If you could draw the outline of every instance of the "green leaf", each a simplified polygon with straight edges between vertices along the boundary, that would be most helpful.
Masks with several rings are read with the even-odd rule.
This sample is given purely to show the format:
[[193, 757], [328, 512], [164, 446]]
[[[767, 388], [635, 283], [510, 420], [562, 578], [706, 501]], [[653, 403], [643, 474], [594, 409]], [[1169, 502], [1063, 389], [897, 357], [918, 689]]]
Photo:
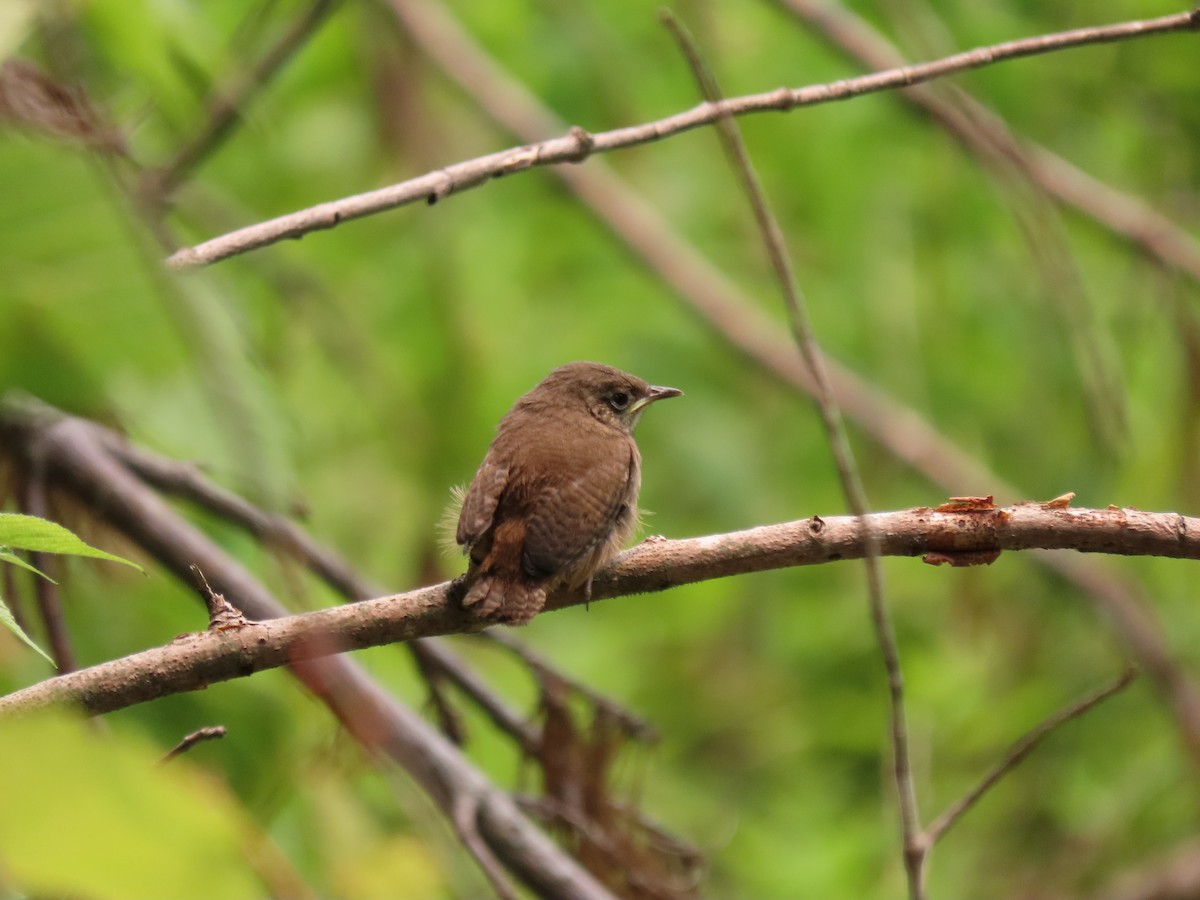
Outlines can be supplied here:
[[0, 547], [0, 560], [18, 566], [36, 574], [53, 583], [57, 583], [54, 579], [30, 564], [6, 548]]
[[54, 666], [54, 662], [24, 631], [17, 623], [6, 603], [0, 597], [0, 624], [2, 624]]
[[43, 552], [98, 558], [125, 564], [144, 572], [141, 566], [124, 558], [91, 547], [66, 528], [53, 522], [37, 517], [19, 514], [0, 513], [0, 546], [4, 546]]

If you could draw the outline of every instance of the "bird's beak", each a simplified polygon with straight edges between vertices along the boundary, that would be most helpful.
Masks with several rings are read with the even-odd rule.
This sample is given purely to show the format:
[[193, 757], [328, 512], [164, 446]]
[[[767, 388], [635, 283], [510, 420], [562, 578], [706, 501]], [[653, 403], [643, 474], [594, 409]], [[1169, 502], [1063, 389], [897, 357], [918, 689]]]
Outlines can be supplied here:
[[630, 411], [635, 413], [643, 409], [651, 403], [659, 400], [681, 396], [684, 392], [679, 389], [671, 387], [659, 386], [650, 386], [648, 395], [635, 402], [635, 403]]

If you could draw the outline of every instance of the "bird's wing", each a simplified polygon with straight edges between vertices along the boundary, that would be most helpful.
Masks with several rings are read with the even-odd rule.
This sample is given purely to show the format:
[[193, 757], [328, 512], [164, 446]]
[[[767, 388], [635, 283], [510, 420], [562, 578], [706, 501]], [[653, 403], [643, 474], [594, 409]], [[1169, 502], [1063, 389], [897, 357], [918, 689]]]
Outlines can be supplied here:
[[614, 452], [611, 446], [603, 447], [603, 452], [593, 453], [585, 466], [577, 457], [578, 474], [574, 478], [543, 486], [532, 500], [524, 544], [523, 567], [529, 576], [548, 577], [562, 572], [610, 536], [624, 506], [630, 501], [629, 490], [634, 474], [633, 448], [629, 442], [622, 442], [621, 449]]
[[508, 481], [509, 467], [499, 462], [489, 453], [480, 467], [465, 496], [460, 513], [456, 533], [456, 542], [466, 549], [476, 543], [490, 528], [500, 497]]

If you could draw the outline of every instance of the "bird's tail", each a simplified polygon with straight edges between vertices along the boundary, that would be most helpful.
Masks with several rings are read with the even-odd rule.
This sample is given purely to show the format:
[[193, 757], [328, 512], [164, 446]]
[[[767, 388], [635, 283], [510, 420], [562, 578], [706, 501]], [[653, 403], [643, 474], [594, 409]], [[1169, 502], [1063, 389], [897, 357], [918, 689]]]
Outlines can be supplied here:
[[465, 607], [477, 607], [476, 612], [481, 618], [492, 619], [500, 623], [512, 625], [523, 625], [528, 623], [544, 608], [546, 600], [546, 590], [544, 586], [523, 584], [493, 575], [484, 575], [472, 584], [462, 600]]

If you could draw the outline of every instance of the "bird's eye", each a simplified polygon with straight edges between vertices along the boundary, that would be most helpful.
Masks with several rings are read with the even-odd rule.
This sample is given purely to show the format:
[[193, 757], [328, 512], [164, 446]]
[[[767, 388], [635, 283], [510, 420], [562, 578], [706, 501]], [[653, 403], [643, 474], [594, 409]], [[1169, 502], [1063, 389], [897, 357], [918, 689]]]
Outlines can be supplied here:
[[623, 391], [614, 391], [608, 398], [610, 405], [617, 411], [622, 411], [627, 407], [630, 399], [628, 394]]

